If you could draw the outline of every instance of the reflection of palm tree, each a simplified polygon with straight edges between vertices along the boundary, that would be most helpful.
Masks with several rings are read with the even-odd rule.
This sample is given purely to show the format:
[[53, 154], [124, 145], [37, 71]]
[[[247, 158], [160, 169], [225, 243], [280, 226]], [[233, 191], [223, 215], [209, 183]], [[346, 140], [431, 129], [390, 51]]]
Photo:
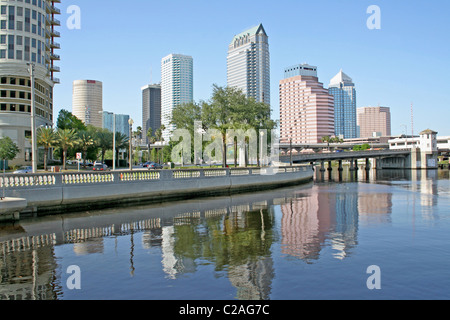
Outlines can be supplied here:
[[37, 144], [40, 146], [44, 147], [45, 152], [44, 153], [44, 171], [47, 171], [48, 154], [50, 149], [54, 147], [57, 143], [57, 138], [55, 132], [52, 128], [44, 128], [40, 127], [37, 133]]
[[77, 142], [76, 138], [76, 134], [74, 130], [72, 129], [58, 129], [57, 134], [56, 132], [56, 137], [59, 145], [63, 151], [63, 169], [66, 170], [66, 164], [67, 150], [70, 148], [75, 146]]
[[116, 149], [115, 151], [117, 155], [116, 159], [118, 159], [119, 150], [121, 149], [125, 149], [127, 148], [129, 143], [129, 139], [128, 136], [120, 132], [116, 132], [115, 139], [116, 145]]

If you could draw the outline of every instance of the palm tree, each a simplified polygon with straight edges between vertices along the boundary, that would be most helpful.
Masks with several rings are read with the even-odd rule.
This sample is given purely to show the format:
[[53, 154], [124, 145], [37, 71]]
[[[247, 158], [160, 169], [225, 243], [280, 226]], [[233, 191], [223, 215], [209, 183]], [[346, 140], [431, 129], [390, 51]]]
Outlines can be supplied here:
[[54, 147], [57, 143], [57, 138], [55, 132], [53, 128], [45, 128], [41, 127], [37, 132], [37, 144], [40, 146], [44, 147], [45, 152], [44, 153], [44, 171], [47, 171], [48, 155], [50, 149]]
[[153, 130], [150, 126], [147, 131], [148, 145], [148, 161], [152, 161], [150, 160], [151, 150], [151, 144], [153, 144], [157, 141], [156, 140], [155, 136], [153, 136]]
[[83, 161], [84, 161], [83, 165], [85, 166], [86, 165], [86, 161], [87, 151], [90, 146], [94, 145], [94, 140], [91, 133], [87, 131], [80, 131], [77, 133], [78, 143], [78, 144], [81, 148], [83, 156]]
[[96, 134], [96, 145], [100, 148], [101, 152], [101, 160], [104, 164], [104, 160], [105, 154], [107, 150], [111, 150], [113, 147], [113, 133], [106, 129], [100, 129]]
[[[115, 144], [116, 150], [113, 151], [118, 155], [120, 149], [127, 149], [127, 148], [129, 145], [129, 140], [128, 136], [120, 132], [116, 132], [115, 138], [116, 146]], [[118, 160], [118, 156], [115, 158]]]
[[56, 137], [58, 144], [63, 151], [63, 169], [66, 170], [66, 163], [67, 153], [68, 149], [74, 147], [77, 143], [76, 134], [74, 130], [72, 129], [58, 129], [56, 135]]
[[166, 128], [164, 124], [162, 124], [159, 129], [156, 130], [155, 134], [157, 141], [159, 141], [163, 142], [164, 140], [163, 135], [163, 131], [167, 129]]

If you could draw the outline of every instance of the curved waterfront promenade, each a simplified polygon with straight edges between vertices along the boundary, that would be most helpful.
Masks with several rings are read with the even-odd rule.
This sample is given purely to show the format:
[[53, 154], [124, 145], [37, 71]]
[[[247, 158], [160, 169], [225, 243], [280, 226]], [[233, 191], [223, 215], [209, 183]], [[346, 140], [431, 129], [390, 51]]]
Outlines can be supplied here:
[[91, 172], [51, 173], [39, 174], [7, 175], [5, 180], [6, 196], [10, 198], [17, 198], [26, 199], [27, 205], [21, 214], [32, 213], [36, 214], [65, 212], [103, 208], [123, 204], [161, 201], [169, 199], [187, 198], [225, 194], [267, 189], [308, 182], [313, 179], [313, 172], [312, 166], [301, 166], [270, 168], [237, 168], [215, 169], [207, 168], [183, 170], [135, 171]]

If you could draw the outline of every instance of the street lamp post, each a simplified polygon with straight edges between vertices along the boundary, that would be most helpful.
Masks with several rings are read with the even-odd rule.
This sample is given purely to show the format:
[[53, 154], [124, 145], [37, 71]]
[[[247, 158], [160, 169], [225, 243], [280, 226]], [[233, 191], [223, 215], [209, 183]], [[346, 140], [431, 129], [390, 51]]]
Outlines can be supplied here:
[[31, 88], [31, 127], [32, 149], [32, 172], [35, 174], [37, 171], [37, 148], [36, 129], [35, 106], [35, 77], [34, 73], [35, 69], [35, 65], [31, 63], [28, 63], [28, 70], [30, 74]]
[[129, 124], [130, 131], [129, 142], [129, 166], [130, 172], [132, 169], [132, 128], [134, 121], [130, 118], [128, 122]]

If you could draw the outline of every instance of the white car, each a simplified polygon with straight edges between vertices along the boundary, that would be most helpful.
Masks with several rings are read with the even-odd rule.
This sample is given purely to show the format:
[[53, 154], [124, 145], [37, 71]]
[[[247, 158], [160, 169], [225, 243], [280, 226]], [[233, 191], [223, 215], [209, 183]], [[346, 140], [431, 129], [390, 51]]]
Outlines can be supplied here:
[[24, 166], [19, 169], [13, 172], [15, 174], [32, 173], [32, 167], [30, 166]]

